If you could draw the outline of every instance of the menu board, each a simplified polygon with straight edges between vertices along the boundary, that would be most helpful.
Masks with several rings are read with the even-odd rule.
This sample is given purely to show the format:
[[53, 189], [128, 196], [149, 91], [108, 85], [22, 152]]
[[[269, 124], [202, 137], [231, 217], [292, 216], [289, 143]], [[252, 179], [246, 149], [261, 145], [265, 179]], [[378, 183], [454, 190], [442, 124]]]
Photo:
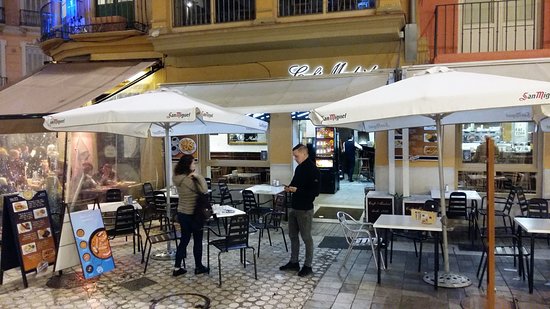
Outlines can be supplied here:
[[27, 286], [25, 274], [34, 270], [39, 271], [47, 269], [48, 266], [55, 263], [56, 255], [56, 242], [52, 232], [51, 217], [46, 191], [26, 191], [20, 194], [4, 196], [4, 212], [3, 224], [5, 231], [2, 236], [2, 271], [16, 267], [20, 267], [24, 280], [25, 287]]
[[378, 218], [382, 214], [393, 214], [393, 197], [367, 197], [367, 205], [366, 203], [367, 208], [366, 210], [367, 222], [374, 223]]
[[70, 218], [80, 262], [83, 270], [84, 279], [88, 279], [109, 271], [113, 270], [115, 267], [111, 249], [107, 233], [104, 227], [100, 209], [93, 209], [91, 210], [86, 210], [70, 213]]
[[[435, 126], [427, 126], [425, 127], [409, 128], [409, 156], [417, 160], [438, 160], [438, 139]], [[395, 141], [395, 155], [396, 159], [402, 159], [402, 147], [403, 143], [402, 139], [401, 130], [396, 130]]]

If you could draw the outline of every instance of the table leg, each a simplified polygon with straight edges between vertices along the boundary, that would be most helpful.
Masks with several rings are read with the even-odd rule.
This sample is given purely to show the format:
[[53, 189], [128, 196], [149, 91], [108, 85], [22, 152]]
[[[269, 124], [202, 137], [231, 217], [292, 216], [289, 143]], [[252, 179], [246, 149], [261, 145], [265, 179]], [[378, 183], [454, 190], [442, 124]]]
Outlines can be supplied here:
[[[378, 239], [377, 252], [377, 256], [376, 258], [378, 259], [377, 266], [377, 283], [380, 284], [381, 282], [381, 268], [380, 266], [382, 261], [381, 260], [381, 246], [379, 241]], [[387, 234], [387, 229], [385, 229], [385, 237]], [[377, 235], [377, 233], [374, 234]]]
[[437, 290], [438, 288], [438, 283], [439, 259], [439, 233], [437, 232], [433, 234], [435, 234], [434, 243], [434, 289]]
[[529, 282], [529, 293], [531, 294], [533, 293], [534, 279], [534, 251], [535, 235], [533, 232], [531, 235], [531, 240], [530, 265]]

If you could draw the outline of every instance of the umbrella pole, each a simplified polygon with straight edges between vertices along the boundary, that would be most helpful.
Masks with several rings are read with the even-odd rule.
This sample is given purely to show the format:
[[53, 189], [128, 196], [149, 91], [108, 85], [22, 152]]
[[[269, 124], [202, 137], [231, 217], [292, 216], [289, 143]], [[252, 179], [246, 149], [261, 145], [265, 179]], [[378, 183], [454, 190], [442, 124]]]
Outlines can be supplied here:
[[[445, 192], [444, 178], [443, 161], [443, 148], [444, 144], [443, 129], [441, 122], [442, 115], [438, 114], [434, 118], [436, 125], [436, 130], [438, 145], [438, 167], [439, 181], [440, 203], [442, 230], [442, 234], [444, 265], [444, 273], [438, 273], [437, 279], [434, 272], [424, 275], [424, 281], [428, 283], [442, 287], [451, 288], [459, 288], [468, 286], [472, 283], [470, 279], [463, 275], [450, 272], [449, 262], [447, 228], [447, 224]], [[438, 263], [439, 257], [436, 257]]]

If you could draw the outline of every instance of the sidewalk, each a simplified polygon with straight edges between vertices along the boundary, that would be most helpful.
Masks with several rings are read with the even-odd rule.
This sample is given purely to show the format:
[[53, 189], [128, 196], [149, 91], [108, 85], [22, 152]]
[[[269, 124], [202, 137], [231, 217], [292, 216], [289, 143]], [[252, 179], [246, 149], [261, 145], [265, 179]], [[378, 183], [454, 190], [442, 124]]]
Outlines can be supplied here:
[[[345, 266], [340, 269], [346, 251], [339, 249], [316, 248], [325, 236], [341, 236], [340, 226], [335, 223], [315, 222], [313, 231], [315, 244], [314, 275], [303, 279], [292, 273], [279, 271], [278, 267], [286, 263], [290, 255], [285, 250], [280, 232], [272, 233], [273, 247], [269, 246], [267, 235], [263, 236], [261, 255], [258, 261], [258, 280], [254, 280], [252, 264], [247, 264], [246, 270], [239, 262], [238, 252], [222, 253], [222, 271], [223, 287], [218, 287], [217, 251], [212, 249], [210, 259], [211, 273], [207, 275], [193, 275], [194, 266], [191, 257], [191, 243], [188, 249], [187, 268], [189, 273], [176, 278], [171, 276], [173, 261], [151, 260], [147, 273], [143, 274], [140, 254], [132, 254], [132, 241], [126, 242], [123, 237], [114, 239], [112, 244], [116, 266], [115, 270], [95, 279], [84, 281], [72, 271], [67, 269], [61, 277], [52, 277], [51, 271], [36, 279], [34, 274], [28, 274], [29, 288], [23, 289], [20, 273], [17, 268], [4, 273], [4, 285], [0, 286], [0, 308], [192, 308], [209, 304], [211, 308], [436, 308], [460, 308], [460, 301], [467, 296], [484, 294], [484, 289], [478, 289], [475, 273], [479, 259], [479, 252], [461, 251], [451, 246], [450, 254], [451, 270], [458, 270], [472, 279], [474, 285], [461, 289], [449, 289], [441, 288], [437, 291], [422, 281], [422, 273], [417, 272], [417, 264], [412, 245], [400, 242], [395, 246], [394, 259], [388, 270], [383, 272], [381, 285], [376, 285], [376, 271], [370, 251], [354, 250]], [[537, 251], [535, 282], [535, 292], [532, 296], [527, 293], [527, 283], [516, 279], [517, 273], [506, 269], [513, 267], [511, 258], [497, 260], [497, 292], [500, 298], [517, 299], [520, 308], [547, 308], [550, 301], [550, 286], [543, 285], [550, 277], [550, 252], [544, 240]], [[428, 270], [433, 268], [431, 252], [431, 245], [426, 245], [421, 269]], [[257, 249], [258, 235], [252, 234], [249, 243]], [[251, 251], [247, 256], [247, 261], [252, 262]], [[55, 283], [63, 288], [51, 288]], [[163, 249], [163, 244], [153, 248]], [[206, 260], [206, 246], [203, 254]], [[75, 268], [77, 274], [81, 271]]]

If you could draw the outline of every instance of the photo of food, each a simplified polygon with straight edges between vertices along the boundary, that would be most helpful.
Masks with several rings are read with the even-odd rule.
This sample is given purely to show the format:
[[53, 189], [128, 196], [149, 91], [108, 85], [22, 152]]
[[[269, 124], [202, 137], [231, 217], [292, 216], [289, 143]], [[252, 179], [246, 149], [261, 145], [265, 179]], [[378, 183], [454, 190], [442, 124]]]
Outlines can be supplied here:
[[424, 155], [431, 156], [437, 156], [438, 154], [438, 147], [436, 146], [424, 146]]
[[192, 154], [196, 151], [197, 147], [197, 145], [193, 139], [189, 138], [182, 138], [179, 143], [179, 147], [180, 151], [184, 154]]
[[42, 250], [42, 258], [45, 260], [52, 260], [55, 256], [55, 250], [51, 248], [46, 249]]
[[81, 241], [79, 245], [80, 247], [80, 248], [84, 249], [87, 248], [87, 242], [85, 241]]
[[425, 133], [424, 136], [424, 142], [428, 142], [432, 143], [433, 142], [437, 142], [437, 134], [435, 133]]
[[76, 235], [79, 237], [83, 237], [85, 234], [84, 230], [83, 229], [79, 229], [76, 231]]
[[40, 239], [43, 239], [52, 236], [52, 233], [50, 228], [45, 228], [47, 229], [39, 229], [37, 232], [39, 240]]
[[104, 228], [100, 228], [93, 232], [89, 242], [91, 251], [93, 255], [101, 259], [106, 259], [112, 256], [111, 250], [106, 230]]
[[32, 243], [26, 244], [22, 246], [21, 247], [23, 256], [24, 255], [25, 255], [36, 252], [37, 250], [36, 244], [34, 242]]
[[19, 201], [12, 204], [13, 208], [13, 210], [15, 213], [28, 210], [28, 205], [26, 201]]
[[41, 207], [43, 208], [34, 209], [33, 212], [35, 220], [36, 219], [40, 218], [47, 217], [47, 211], [45, 207]]
[[17, 224], [17, 227], [19, 234], [28, 232], [32, 230], [32, 223], [30, 222], [22, 222], [24, 223]]
[[86, 262], [90, 260], [91, 256], [89, 253], [84, 253], [82, 257], [85, 262], [86, 260]]

